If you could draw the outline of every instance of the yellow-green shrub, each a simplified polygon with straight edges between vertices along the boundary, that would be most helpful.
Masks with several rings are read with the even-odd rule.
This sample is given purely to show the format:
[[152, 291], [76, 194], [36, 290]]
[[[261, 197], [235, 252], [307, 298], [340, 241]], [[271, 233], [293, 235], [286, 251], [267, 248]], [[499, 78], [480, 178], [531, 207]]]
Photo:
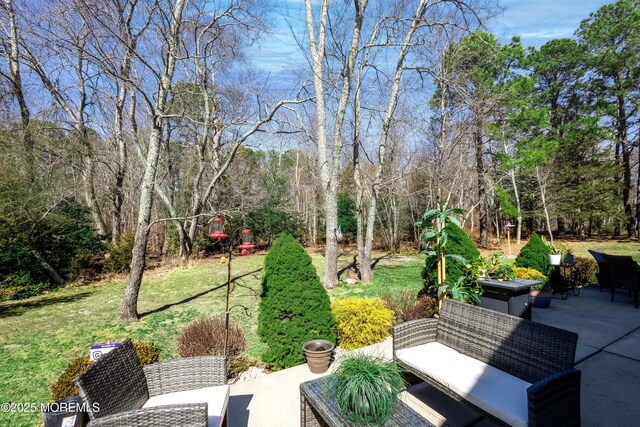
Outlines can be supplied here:
[[378, 298], [373, 299], [352, 297], [347, 299], [334, 301], [332, 304], [332, 311], [337, 322], [338, 338], [339, 345], [345, 349], [349, 350], [381, 342], [389, 335], [394, 319], [394, 312], [387, 307], [382, 299]]
[[544, 274], [537, 270], [532, 268], [514, 266], [515, 276], [516, 278], [532, 280], [543, 279], [547, 277]]

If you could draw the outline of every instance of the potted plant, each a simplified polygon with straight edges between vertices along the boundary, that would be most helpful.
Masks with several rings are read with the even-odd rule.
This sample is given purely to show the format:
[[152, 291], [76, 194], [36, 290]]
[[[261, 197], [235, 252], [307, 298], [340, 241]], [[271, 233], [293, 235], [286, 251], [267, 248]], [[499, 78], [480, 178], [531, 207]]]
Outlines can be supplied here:
[[573, 251], [570, 247], [564, 246], [563, 250], [564, 256], [563, 260], [564, 264], [569, 265], [573, 265], [574, 263], [574, 256]]
[[480, 297], [483, 292], [482, 286], [475, 283], [468, 285], [465, 283], [468, 278], [461, 276], [454, 282], [447, 282], [438, 286], [437, 294], [440, 302], [447, 297], [460, 302], [478, 305], [480, 304]]
[[335, 398], [340, 411], [350, 420], [356, 423], [369, 423], [377, 425], [383, 424], [392, 413], [398, 401], [398, 394], [405, 389], [405, 383], [401, 369], [395, 362], [386, 360], [381, 357], [356, 353], [342, 357], [338, 368], [334, 372], [329, 383], [330, 392]]
[[502, 281], [507, 281], [515, 279], [515, 273], [511, 265], [505, 265], [499, 264], [491, 271], [490, 276], [491, 278], [496, 279]]
[[309, 340], [303, 344], [303, 351], [306, 357], [309, 368], [312, 373], [323, 373], [327, 371], [330, 363], [331, 358], [335, 345], [330, 341], [322, 339]]
[[553, 266], [558, 266], [561, 264], [562, 258], [562, 254], [561, 249], [552, 243], [548, 244], [549, 252], [549, 264]]
[[541, 308], [548, 308], [551, 302], [553, 291], [550, 285], [549, 280], [544, 280], [539, 284], [531, 286], [530, 294], [531, 302], [534, 307]]

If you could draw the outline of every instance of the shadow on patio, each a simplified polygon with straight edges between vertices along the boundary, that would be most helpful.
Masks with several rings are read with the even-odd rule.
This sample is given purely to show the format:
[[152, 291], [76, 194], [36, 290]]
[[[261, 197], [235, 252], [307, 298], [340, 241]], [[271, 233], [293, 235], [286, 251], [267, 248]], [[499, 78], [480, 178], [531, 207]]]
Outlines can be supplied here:
[[[631, 301], [621, 297], [611, 304], [608, 292], [600, 293], [597, 288], [584, 288], [578, 297], [571, 296], [565, 301], [555, 297], [549, 309], [534, 308], [532, 318], [537, 322], [577, 332], [579, 336], [576, 354], [576, 368], [582, 370], [581, 401], [582, 426], [635, 426], [640, 416], [640, 408], [636, 403], [635, 397], [640, 395], [640, 310], [635, 309]], [[283, 427], [299, 426], [299, 383], [323, 376], [310, 373], [306, 365], [301, 365], [249, 381], [232, 385], [229, 406], [229, 427], [259, 426], [276, 424]], [[404, 392], [403, 400], [436, 425], [459, 425], [490, 426], [495, 424], [424, 383], [417, 383]], [[389, 337], [385, 342], [362, 350], [392, 358], [392, 343]]]

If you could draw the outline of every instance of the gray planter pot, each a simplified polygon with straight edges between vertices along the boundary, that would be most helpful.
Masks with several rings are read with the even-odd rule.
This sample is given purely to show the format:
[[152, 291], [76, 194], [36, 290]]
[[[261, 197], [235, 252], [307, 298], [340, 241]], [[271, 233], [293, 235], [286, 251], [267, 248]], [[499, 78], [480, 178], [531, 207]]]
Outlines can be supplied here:
[[303, 351], [305, 354], [309, 368], [312, 373], [323, 373], [327, 371], [330, 363], [331, 358], [335, 345], [328, 340], [318, 339], [309, 341], [303, 344]]

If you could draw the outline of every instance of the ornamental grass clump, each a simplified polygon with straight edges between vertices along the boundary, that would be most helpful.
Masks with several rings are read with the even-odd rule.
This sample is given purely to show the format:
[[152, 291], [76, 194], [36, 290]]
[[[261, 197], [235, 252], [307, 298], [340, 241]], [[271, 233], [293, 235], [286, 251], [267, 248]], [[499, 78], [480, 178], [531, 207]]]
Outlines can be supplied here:
[[426, 295], [416, 298], [416, 294], [408, 289], [404, 288], [398, 291], [388, 291], [381, 296], [387, 307], [393, 311], [395, 316], [394, 324], [399, 324], [407, 321], [433, 317], [438, 311], [438, 303], [436, 299], [430, 295]]
[[389, 335], [394, 319], [394, 312], [386, 306], [385, 302], [379, 298], [364, 298], [352, 297], [342, 300], [334, 301], [331, 306], [337, 323], [338, 337], [339, 345], [344, 349], [349, 350], [366, 346], [381, 342]]
[[370, 423], [376, 425], [381, 425], [388, 419], [397, 404], [399, 393], [403, 391], [406, 385], [400, 368], [395, 362], [386, 360], [381, 357], [361, 354], [347, 355], [340, 359], [340, 364], [332, 376], [329, 385], [331, 393], [335, 398], [339, 408], [348, 419], [356, 423]]
[[306, 361], [301, 347], [305, 342], [314, 339], [324, 339], [336, 343], [335, 321], [330, 308], [330, 300], [316, 273], [310, 257], [299, 242], [289, 234], [282, 234], [275, 241], [265, 259], [265, 272], [262, 282], [262, 298], [260, 304], [257, 333], [269, 347], [262, 357], [263, 361], [271, 365], [274, 369], [281, 369], [301, 364]]

